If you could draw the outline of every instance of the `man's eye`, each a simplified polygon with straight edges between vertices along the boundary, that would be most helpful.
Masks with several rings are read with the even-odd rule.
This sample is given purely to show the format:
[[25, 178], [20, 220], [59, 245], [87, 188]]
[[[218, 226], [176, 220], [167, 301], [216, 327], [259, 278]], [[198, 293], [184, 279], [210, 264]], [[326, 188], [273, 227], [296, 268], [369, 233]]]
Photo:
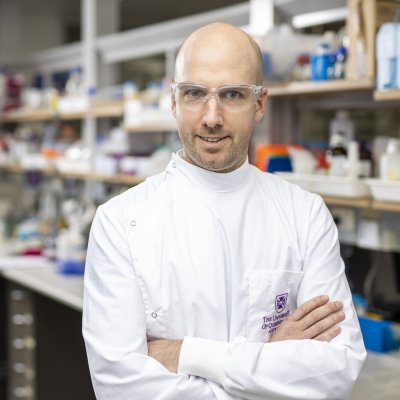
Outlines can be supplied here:
[[223, 97], [230, 100], [237, 100], [242, 98], [243, 96], [241, 95], [243, 94], [238, 91], [233, 90], [229, 90], [229, 91], [224, 92]]
[[200, 89], [187, 89], [185, 92], [185, 96], [194, 98], [199, 97], [200, 97], [204, 96], [204, 92]]

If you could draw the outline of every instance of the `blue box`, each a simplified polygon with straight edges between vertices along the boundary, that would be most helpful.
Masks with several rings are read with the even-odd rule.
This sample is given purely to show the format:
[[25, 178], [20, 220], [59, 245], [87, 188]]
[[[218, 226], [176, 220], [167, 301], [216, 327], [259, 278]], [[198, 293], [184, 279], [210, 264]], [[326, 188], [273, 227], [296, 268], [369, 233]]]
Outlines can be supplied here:
[[384, 320], [379, 320], [361, 316], [358, 317], [364, 341], [365, 347], [369, 350], [380, 352], [385, 352], [390, 351], [394, 348], [393, 337], [391, 327], [391, 322]]

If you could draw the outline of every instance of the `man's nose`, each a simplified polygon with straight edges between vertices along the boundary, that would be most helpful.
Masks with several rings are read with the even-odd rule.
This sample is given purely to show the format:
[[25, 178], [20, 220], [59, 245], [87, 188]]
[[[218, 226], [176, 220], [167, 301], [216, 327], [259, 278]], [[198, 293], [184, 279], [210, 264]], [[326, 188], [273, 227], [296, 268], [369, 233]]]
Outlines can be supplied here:
[[223, 125], [223, 120], [220, 106], [217, 97], [213, 96], [210, 96], [204, 105], [204, 109], [202, 121], [203, 125], [213, 128], [219, 125]]

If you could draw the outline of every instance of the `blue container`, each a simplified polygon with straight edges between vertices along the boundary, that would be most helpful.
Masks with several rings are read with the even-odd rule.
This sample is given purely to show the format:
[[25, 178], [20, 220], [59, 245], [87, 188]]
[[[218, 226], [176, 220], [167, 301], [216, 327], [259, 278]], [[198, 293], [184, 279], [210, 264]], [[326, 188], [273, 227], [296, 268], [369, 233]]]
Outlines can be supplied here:
[[322, 43], [318, 47], [316, 54], [312, 54], [310, 59], [311, 69], [311, 80], [315, 81], [326, 80], [331, 79], [333, 63], [333, 56], [331, 52], [328, 44]]
[[59, 273], [67, 275], [84, 275], [85, 265], [85, 261], [69, 260], [59, 260], [57, 263], [57, 268]]
[[289, 172], [293, 171], [291, 161], [289, 156], [271, 156], [267, 159], [265, 171], [272, 173], [278, 171], [283, 172]]
[[359, 316], [359, 321], [364, 341], [365, 347], [370, 350], [378, 352], [384, 352], [391, 351], [394, 347], [392, 331], [391, 330], [391, 322], [383, 320], [378, 320], [366, 317]]

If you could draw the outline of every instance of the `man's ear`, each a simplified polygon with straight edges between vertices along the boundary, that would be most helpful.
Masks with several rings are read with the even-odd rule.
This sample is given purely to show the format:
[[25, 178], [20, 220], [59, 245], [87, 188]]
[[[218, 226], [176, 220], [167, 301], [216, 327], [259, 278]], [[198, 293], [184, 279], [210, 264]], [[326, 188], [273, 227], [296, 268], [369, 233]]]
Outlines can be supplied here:
[[173, 94], [171, 94], [171, 111], [174, 117], [176, 118], [176, 104], [175, 95]]
[[257, 123], [261, 121], [265, 114], [266, 105], [267, 99], [267, 89], [263, 87], [260, 94], [259, 95], [256, 104], [256, 108], [255, 119], [256, 123]]

